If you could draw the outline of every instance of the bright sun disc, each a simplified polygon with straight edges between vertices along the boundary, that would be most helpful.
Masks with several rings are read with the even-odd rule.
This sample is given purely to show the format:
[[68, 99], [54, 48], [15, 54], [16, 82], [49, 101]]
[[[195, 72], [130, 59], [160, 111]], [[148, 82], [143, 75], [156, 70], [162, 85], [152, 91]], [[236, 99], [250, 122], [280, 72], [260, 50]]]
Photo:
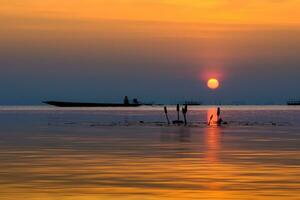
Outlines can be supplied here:
[[212, 78], [208, 80], [207, 84], [208, 88], [213, 89], [217, 89], [219, 86], [219, 81], [216, 79]]

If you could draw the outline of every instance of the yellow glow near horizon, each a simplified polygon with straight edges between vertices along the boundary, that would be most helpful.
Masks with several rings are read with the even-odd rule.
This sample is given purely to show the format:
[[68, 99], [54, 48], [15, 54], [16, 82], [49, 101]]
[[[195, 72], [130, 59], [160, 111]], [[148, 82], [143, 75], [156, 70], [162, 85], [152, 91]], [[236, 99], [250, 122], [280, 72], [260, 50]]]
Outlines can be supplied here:
[[212, 89], [213, 90], [217, 89], [219, 86], [219, 81], [216, 79], [212, 78], [208, 80], [207, 84], [208, 88]]

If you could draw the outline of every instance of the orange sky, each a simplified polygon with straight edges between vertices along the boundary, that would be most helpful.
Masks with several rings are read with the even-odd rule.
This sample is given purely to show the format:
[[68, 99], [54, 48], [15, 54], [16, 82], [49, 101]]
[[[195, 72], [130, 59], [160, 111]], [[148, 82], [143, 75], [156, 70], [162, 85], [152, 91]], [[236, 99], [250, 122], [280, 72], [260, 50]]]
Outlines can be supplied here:
[[107, 19], [159, 21], [188, 22], [222, 23], [229, 24], [235, 23], [242, 24], [298, 24], [300, 20], [300, 0], [250, 0], [246, 1], [240, 0], [207, 0], [203, 1], [195, 0], [84, 0], [42, 0], [0, 0], [0, 16], [13, 17], [26, 17], [30, 18], [35, 17], [58, 18], [67, 19], [71, 18], [84, 20]]

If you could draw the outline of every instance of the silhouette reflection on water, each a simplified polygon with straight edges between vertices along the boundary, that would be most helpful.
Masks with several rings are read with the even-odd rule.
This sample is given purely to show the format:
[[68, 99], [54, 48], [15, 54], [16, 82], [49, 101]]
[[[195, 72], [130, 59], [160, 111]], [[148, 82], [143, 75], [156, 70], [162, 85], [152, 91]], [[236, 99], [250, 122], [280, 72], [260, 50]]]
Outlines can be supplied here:
[[163, 142], [174, 142], [174, 141], [182, 143], [187, 143], [191, 142], [191, 129], [190, 127], [178, 126], [179, 127], [164, 128], [161, 130], [160, 141]]

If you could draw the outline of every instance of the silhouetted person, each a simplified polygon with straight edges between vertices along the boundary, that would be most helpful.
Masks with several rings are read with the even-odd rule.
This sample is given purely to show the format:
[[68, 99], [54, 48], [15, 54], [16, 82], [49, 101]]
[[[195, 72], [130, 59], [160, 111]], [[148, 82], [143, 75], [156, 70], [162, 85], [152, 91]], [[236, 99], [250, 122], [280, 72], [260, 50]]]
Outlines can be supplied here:
[[136, 97], [135, 99], [134, 97], [133, 102], [135, 104], [139, 104], [139, 103]]
[[220, 107], [218, 107], [217, 112], [217, 125], [221, 125], [223, 123], [223, 119], [220, 117], [221, 111]]
[[125, 96], [124, 99], [124, 103], [125, 105], [129, 105], [129, 100], [127, 96]]

